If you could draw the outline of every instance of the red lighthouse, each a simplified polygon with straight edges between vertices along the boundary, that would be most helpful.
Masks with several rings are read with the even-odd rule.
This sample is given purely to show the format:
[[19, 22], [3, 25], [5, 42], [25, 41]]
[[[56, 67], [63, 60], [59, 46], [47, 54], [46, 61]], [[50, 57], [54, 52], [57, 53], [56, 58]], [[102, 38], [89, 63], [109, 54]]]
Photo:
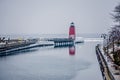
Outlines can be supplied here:
[[75, 33], [75, 27], [73, 22], [72, 22], [69, 29], [69, 39], [71, 39], [75, 40], [75, 36], [76, 38]]

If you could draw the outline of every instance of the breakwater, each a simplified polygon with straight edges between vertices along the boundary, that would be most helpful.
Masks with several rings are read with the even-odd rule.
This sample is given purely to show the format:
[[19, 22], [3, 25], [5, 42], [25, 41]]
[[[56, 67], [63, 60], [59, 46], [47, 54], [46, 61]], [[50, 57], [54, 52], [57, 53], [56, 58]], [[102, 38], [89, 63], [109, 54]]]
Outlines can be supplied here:
[[10, 41], [6, 43], [6, 42], [7, 41], [3, 42], [4, 43], [0, 45], [0, 55], [7, 55], [12, 53], [10, 52], [12, 52], [28, 49], [38, 47], [52, 46], [57, 47], [61, 47], [70, 46], [74, 45], [74, 41], [72, 39], [64, 38], [54, 38], [56, 39], [44, 40], [40, 41], [39, 39], [35, 39], [21, 40], [10, 40]]

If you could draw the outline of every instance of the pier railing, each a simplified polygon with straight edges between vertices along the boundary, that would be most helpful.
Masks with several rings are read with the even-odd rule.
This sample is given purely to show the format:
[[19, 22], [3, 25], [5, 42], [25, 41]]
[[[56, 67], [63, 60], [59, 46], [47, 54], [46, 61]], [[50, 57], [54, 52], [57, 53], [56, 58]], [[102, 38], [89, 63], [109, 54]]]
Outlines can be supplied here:
[[97, 57], [100, 67], [102, 74], [104, 80], [115, 80], [115, 79], [109, 69], [106, 61], [99, 48], [99, 45], [97, 45], [96, 48], [96, 53]]

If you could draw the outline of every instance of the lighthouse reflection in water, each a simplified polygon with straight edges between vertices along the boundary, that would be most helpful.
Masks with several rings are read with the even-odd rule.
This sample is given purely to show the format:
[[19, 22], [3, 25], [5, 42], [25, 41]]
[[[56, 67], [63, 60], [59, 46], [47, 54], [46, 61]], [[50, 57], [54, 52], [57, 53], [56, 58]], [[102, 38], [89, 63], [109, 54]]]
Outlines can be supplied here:
[[71, 45], [73, 46], [69, 46], [69, 55], [74, 56], [75, 54], [75, 45]]

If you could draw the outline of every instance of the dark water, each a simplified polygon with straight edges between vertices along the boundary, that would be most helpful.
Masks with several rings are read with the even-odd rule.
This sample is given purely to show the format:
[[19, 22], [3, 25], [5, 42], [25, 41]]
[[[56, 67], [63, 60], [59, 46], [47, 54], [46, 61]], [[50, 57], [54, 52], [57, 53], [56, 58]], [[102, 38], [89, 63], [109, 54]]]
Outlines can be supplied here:
[[102, 78], [95, 52], [95, 47], [98, 42], [86, 42], [82, 44], [78, 44], [72, 47], [59, 48], [49, 47], [39, 48], [35, 48], [31, 50], [27, 50], [22, 52], [16, 52], [15, 54], [7, 56], [1, 57], [0, 58], [0, 80], [102, 80]]

